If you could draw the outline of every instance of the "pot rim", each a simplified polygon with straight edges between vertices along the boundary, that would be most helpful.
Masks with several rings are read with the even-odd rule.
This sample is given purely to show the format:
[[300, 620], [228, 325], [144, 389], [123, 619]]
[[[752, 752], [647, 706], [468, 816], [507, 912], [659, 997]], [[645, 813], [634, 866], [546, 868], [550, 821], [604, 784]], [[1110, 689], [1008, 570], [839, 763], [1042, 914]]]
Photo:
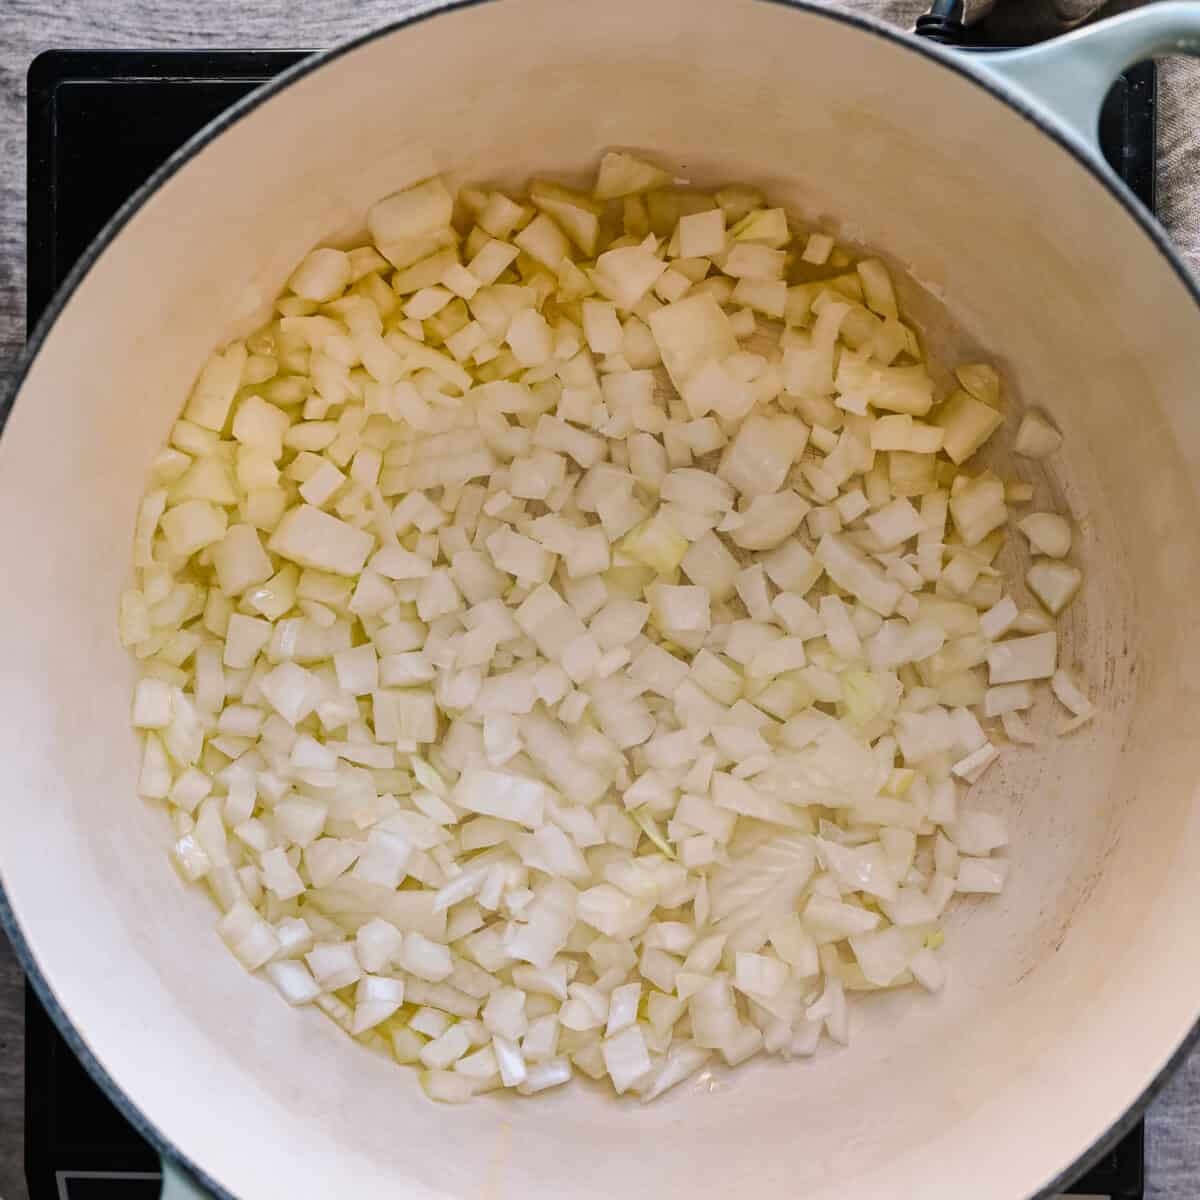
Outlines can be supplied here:
[[[0, 437], [31, 369], [58, 318], [93, 265], [149, 198], [212, 141], [267, 101], [322, 67], [372, 42], [445, 13], [471, 9], [496, 0], [426, 0], [411, 13], [323, 50], [315, 51], [225, 109], [182, 144], [121, 205], [79, 257], [44, 309], [19, 355], [11, 383], [0, 399]], [[828, 8], [814, 0], [757, 0], [817, 16], [882, 39], [974, 83], [1044, 133], [1110, 192], [1178, 277], [1199, 309], [1200, 284], [1194, 279], [1160, 225], [1101, 158], [1095, 156], [1057, 120], [1025, 96], [971, 65], [971, 59], [858, 13]], [[163, 1134], [122, 1090], [65, 1013], [38, 966], [32, 948], [18, 922], [0, 876], [0, 929], [7, 937], [31, 987], [62, 1037], [113, 1106], [167, 1160], [180, 1165], [217, 1200], [238, 1200]], [[1167, 1062], [1117, 1120], [1066, 1168], [1030, 1195], [1026, 1200], [1049, 1200], [1091, 1168], [1141, 1120], [1148, 1106], [1200, 1041], [1200, 1013]]]

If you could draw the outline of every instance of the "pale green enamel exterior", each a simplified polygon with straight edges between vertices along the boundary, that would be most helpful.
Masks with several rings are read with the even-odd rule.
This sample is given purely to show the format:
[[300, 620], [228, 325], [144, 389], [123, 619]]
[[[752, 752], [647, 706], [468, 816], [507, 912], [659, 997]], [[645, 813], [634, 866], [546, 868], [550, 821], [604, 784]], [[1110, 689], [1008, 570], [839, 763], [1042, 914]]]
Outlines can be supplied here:
[[1159, 56], [1200, 53], [1200, 3], [1177, 1], [1150, 5], [1036, 46], [974, 57], [971, 64], [1012, 91], [1017, 98], [1083, 140], [1099, 160], [1098, 120], [1103, 100], [1119, 74], [1133, 64]]
[[162, 1162], [163, 1182], [160, 1200], [209, 1200], [208, 1194], [180, 1168], [164, 1158]]

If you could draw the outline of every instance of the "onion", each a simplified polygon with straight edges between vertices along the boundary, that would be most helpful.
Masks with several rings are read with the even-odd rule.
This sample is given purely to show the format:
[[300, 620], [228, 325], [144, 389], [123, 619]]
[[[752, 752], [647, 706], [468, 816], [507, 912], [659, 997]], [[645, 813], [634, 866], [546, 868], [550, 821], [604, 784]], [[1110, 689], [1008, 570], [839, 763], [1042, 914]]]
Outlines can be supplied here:
[[942, 447], [949, 458], [956, 464], [961, 464], [973, 455], [999, 427], [1003, 419], [1001, 413], [966, 390], [959, 390], [951, 395], [939, 411], [937, 422], [944, 433]]
[[1038, 559], [1026, 572], [1026, 582], [1029, 588], [1050, 613], [1056, 616], [1072, 601], [1082, 582], [1082, 573], [1078, 568], [1054, 559]]
[[1046, 418], [1036, 411], [1030, 411], [1024, 415], [1018, 428], [1014, 443], [1015, 453], [1034, 459], [1044, 458], [1055, 452], [1062, 443], [1062, 435], [1049, 422]]
[[[370, 246], [313, 249], [296, 268], [269, 324], [211, 356], [152, 470], [134, 529], [134, 584], [120, 596], [119, 635], [142, 665], [130, 716], [143, 741], [138, 793], [172, 810], [172, 861], [219, 904], [218, 936], [292, 1005], [312, 1004], [352, 1035], [416, 1067], [429, 1097], [455, 1103], [500, 1087], [531, 1095], [583, 1073], [651, 1101], [718, 1058], [731, 1067], [763, 1052], [789, 1058], [850, 1037], [851, 991], [944, 983], [938, 922], [955, 893], [998, 893], [1008, 877], [1005, 823], [964, 797], [991, 765], [1030, 735], [1022, 720], [1045, 678], [1076, 729], [1097, 711], [1062, 664], [1053, 620], [1081, 586], [1066, 518], [1042, 511], [1018, 523], [1034, 554], [1026, 608], [998, 567], [1011, 507], [1033, 493], [969, 462], [1002, 424], [1001, 379], [987, 363], [962, 364], [948, 396], [902, 313], [888, 268], [796, 223], [745, 184], [709, 195], [671, 186], [669, 173], [626, 153], [605, 154], [592, 193], [537, 179], [524, 199], [424, 180], [369, 209]], [[1052, 454], [1062, 439], [1041, 415], [1025, 413], [1016, 439], [1019, 454]]]
[[1028, 516], [1018, 523], [1018, 527], [1027, 538], [1033, 552], [1053, 558], [1062, 558], [1069, 552], [1072, 538], [1070, 524], [1060, 515], [1049, 513], [1035, 513]]
[[990, 682], [994, 685], [1051, 677], [1054, 673], [1057, 654], [1057, 634], [1050, 632], [1021, 638], [1015, 638], [995, 644], [987, 653]]

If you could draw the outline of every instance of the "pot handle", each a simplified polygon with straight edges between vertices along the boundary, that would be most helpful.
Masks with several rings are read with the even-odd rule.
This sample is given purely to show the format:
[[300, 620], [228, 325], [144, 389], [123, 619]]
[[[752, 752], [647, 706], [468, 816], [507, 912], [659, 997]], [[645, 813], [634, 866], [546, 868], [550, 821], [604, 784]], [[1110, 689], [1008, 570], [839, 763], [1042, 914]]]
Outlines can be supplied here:
[[210, 1200], [208, 1193], [180, 1166], [165, 1156], [161, 1157], [162, 1180], [162, 1188], [159, 1200]]
[[996, 79], [1040, 113], [1075, 133], [1098, 158], [1100, 154], [1098, 132], [1099, 116], [1104, 99], [1118, 76], [1132, 64], [1157, 56], [1173, 54], [1200, 55], [1200, 3], [1172, 0], [1151, 4], [1034, 46], [972, 56], [972, 65]]

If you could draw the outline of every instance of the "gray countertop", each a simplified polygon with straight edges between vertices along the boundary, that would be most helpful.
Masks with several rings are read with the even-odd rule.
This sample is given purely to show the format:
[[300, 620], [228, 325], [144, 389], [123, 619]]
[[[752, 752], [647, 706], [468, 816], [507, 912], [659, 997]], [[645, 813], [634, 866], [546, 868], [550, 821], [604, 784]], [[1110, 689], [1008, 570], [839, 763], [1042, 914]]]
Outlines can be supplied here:
[[[0, 395], [11, 378], [24, 333], [24, 286], [25, 72], [33, 56], [52, 47], [317, 47], [396, 18], [409, 6], [409, 0], [149, 0], [0, 0]], [[1147, 1157], [1147, 1200], [1195, 1200], [1200, 1194], [1200, 1055], [1187, 1062], [1153, 1104], [1148, 1120]], [[0, 1200], [23, 1200], [25, 1193], [22, 1163], [23, 991], [20, 971], [10, 949], [0, 935]], [[916, 0], [846, 0], [843, 6], [880, 11], [907, 25], [926, 5]], [[1104, 1056], [1097, 1054], [1096, 1073], [1104, 1072]]]

